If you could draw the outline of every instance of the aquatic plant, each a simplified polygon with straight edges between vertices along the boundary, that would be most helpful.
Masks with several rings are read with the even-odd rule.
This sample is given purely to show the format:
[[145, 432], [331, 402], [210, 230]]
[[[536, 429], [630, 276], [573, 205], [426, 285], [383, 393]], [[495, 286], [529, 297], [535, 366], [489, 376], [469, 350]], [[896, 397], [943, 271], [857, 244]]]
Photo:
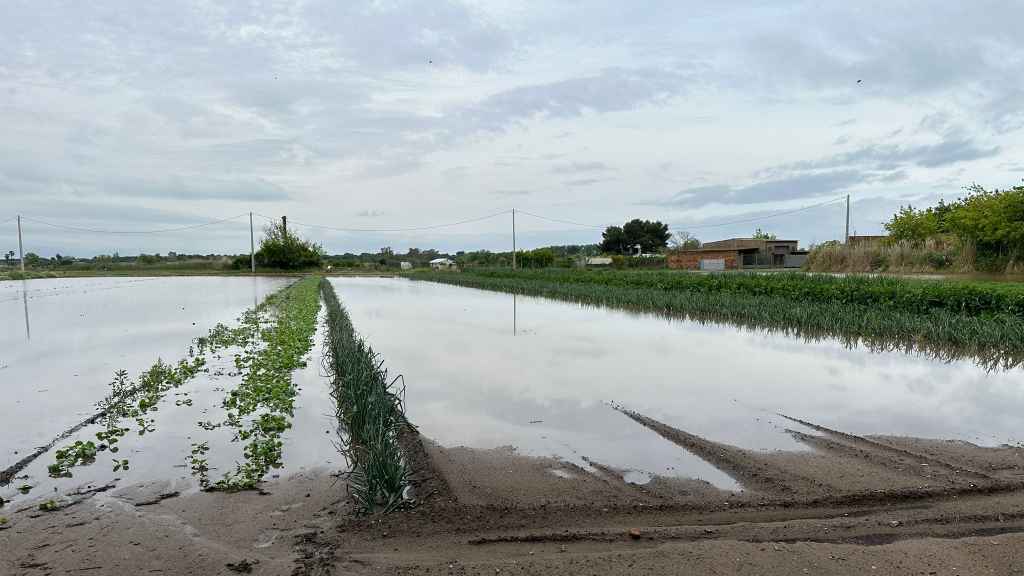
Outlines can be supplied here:
[[456, 274], [420, 272], [409, 275], [414, 279], [558, 299], [577, 303], [614, 307], [710, 323], [727, 323], [754, 330], [777, 332], [803, 339], [833, 338], [851, 347], [861, 345], [873, 351], [897, 350], [922, 354], [945, 361], [969, 358], [988, 369], [1018, 367], [1024, 360], [1024, 287], [982, 282], [941, 281], [792, 274], [701, 274], [676, 271], [652, 271], [642, 272], [575, 270], [475, 270]]
[[378, 354], [356, 333], [349, 316], [340, 302], [330, 282], [325, 279], [320, 284], [327, 315], [327, 339], [324, 366], [332, 378], [332, 396], [335, 400], [339, 437], [338, 448], [351, 466], [348, 474], [349, 488], [359, 510], [365, 513], [387, 512], [402, 506], [410, 474], [403, 457], [399, 439], [403, 429], [412, 427], [405, 418], [403, 401], [404, 389], [397, 386], [402, 377], [390, 378]]
[[255, 488], [270, 469], [281, 467], [283, 442], [279, 439], [291, 425], [296, 389], [292, 382], [292, 371], [305, 365], [303, 358], [312, 346], [319, 306], [318, 278], [312, 277], [301, 280], [270, 296], [262, 303], [244, 314], [237, 328], [216, 327], [199, 345], [200, 349], [234, 347], [242, 350], [234, 356], [235, 367], [242, 376], [240, 383], [226, 394], [222, 404], [228, 412], [223, 423], [199, 422], [200, 427], [207, 431], [222, 425], [236, 429], [233, 441], [244, 441], [243, 462], [236, 464], [236, 468], [211, 485], [207, 476], [209, 469], [194, 449], [190, 464], [204, 486], [214, 489], [231, 491]]
[[55, 454], [56, 462], [48, 466], [48, 472], [51, 477], [71, 477], [70, 469], [75, 466], [81, 464], [89, 464], [95, 461], [98, 450], [97, 445], [91, 441], [76, 441], [74, 444], [57, 450]]

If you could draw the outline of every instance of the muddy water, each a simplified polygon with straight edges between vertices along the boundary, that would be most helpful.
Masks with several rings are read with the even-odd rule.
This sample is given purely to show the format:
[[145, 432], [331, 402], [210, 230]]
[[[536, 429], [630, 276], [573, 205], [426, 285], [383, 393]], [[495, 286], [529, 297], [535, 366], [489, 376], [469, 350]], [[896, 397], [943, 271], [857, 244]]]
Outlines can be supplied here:
[[383, 356], [392, 373], [405, 375], [409, 417], [427, 435], [445, 444], [487, 448], [511, 445], [527, 453], [558, 456], [577, 463], [589, 460], [628, 471], [698, 477], [728, 488], [730, 480], [714, 468], [612, 410], [608, 403], [616, 403], [708, 439], [756, 450], [804, 450], [784, 429], [797, 426], [776, 416], [781, 413], [856, 434], [889, 434], [958, 439], [984, 445], [1018, 442], [1024, 411], [1024, 371], [987, 373], [970, 363], [942, 363], [900, 353], [873, 353], [828, 341], [802, 342], [777, 334], [766, 334], [540, 299], [401, 279], [338, 279], [332, 280], [356, 327]]
[[247, 308], [290, 281], [284, 278], [206, 277], [179, 277], [175, 278], [107, 278], [45, 279], [0, 283], [0, 419], [4, 427], [0, 439], [0, 469], [15, 463], [28, 448], [45, 444], [57, 434], [95, 412], [95, 403], [106, 395], [112, 375], [117, 369], [125, 369], [133, 377], [160, 358], [172, 363], [186, 356], [192, 339], [203, 335], [218, 322], [230, 323]]

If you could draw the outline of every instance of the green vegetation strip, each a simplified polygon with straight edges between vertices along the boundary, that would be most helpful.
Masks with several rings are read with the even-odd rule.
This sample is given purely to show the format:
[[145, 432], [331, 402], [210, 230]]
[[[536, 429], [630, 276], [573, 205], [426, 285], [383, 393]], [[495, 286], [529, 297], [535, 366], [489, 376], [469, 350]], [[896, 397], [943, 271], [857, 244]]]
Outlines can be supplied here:
[[[241, 382], [222, 402], [228, 416], [222, 423], [200, 422], [199, 426], [208, 431], [225, 425], [235, 429], [234, 441], [245, 441], [244, 462], [211, 485], [205, 454], [210, 448], [207, 442], [194, 444], [188, 460], [203, 488], [234, 490], [254, 488], [270, 468], [281, 467], [281, 434], [290, 427], [296, 390], [292, 384], [291, 372], [304, 365], [302, 358], [311, 348], [319, 309], [318, 278], [308, 278], [297, 282], [269, 296], [257, 306], [246, 311], [235, 329], [218, 323], [205, 337], [197, 338], [189, 351], [189, 357], [172, 366], [159, 360], [132, 382], [124, 369], [115, 373], [108, 396], [97, 404], [99, 421], [103, 429], [96, 433], [96, 441], [76, 441], [55, 451], [55, 461], [47, 468], [52, 477], [71, 477], [74, 466], [93, 464], [101, 452], [118, 453], [121, 440], [134, 428], [139, 436], [155, 432], [155, 413], [168, 392], [178, 388], [201, 372], [208, 372], [206, 355], [231, 347], [239, 349], [234, 358], [235, 367], [242, 377]], [[129, 469], [129, 460], [113, 458], [113, 472]], [[177, 393], [176, 406], [193, 405], [186, 393]]]
[[969, 357], [988, 368], [1010, 368], [1024, 361], [1024, 286], [976, 282], [952, 282], [872, 277], [842, 277], [800, 274], [752, 274], [740, 273], [702, 274], [677, 271], [511, 270], [474, 270], [460, 273], [416, 272], [410, 278], [506, 292], [540, 296], [575, 302], [637, 310], [710, 322], [725, 322], [753, 329], [767, 329], [809, 339], [836, 338], [850, 346], [862, 344], [873, 350], [900, 350], [923, 353], [946, 361]]
[[377, 353], [356, 333], [349, 316], [337, 297], [330, 282], [325, 279], [320, 284], [326, 309], [328, 328], [326, 365], [332, 377], [332, 395], [335, 401], [341, 439], [339, 449], [350, 464], [349, 487], [359, 509], [365, 513], [392, 511], [403, 504], [405, 491], [409, 483], [409, 472], [402, 455], [399, 439], [403, 427], [409, 426], [404, 414], [403, 391], [396, 386], [401, 377], [390, 379]]
[[242, 349], [234, 358], [235, 367], [242, 376], [240, 384], [228, 393], [223, 402], [227, 415], [222, 423], [199, 422], [199, 427], [207, 431], [224, 425], [235, 429], [233, 441], [246, 441], [243, 451], [244, 463], [239, 463], [221, 479], [211, 484], [205, 456], [209, 450], [209, 442], [193, 443], [189, 461], [192, 471], [204, 488], [233, 491], [255, 488], [271, 468], [280, 468], [282, 464], [282, 434], [290, 428], [297, 391], [292, 382], [292, 371], [305, 366], [303, 358], [312, 347], [319, 308], [318, 277], [311, 277], [299, 281], [267, 298], [264, 302], [244, 314], [238, 327], [230, 329], [222, 325], [214, 328], [207, 339], [199, 342], [201, 347], [236, 347]]

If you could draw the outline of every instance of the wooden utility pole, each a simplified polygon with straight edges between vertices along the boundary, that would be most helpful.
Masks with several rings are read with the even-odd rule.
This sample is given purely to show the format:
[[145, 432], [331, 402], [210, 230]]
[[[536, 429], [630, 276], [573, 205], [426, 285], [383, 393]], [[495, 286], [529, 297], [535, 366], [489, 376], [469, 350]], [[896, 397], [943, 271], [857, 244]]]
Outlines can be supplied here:
[[283, 236], [287, 237], [287, 216], [282, 216], [282, 226]]
[[26, 272], [25, 271], [25, 265], [23, 247], [22, 234], [21, 217], [19, 214], [17, 217], [18, 239], [19, 250], [20, 268], [22, 273]]
[[253, 212], [249, 212], [250, 226], [250, 243], [251, 265], [251, 272], [255, 275], [255, 268], [254, 245], [253, 216]]
[[515, 216], [515, 210], [513, 207], [512, 212], [512, 269], [515, 270], [517, 266], [516, 259], [516, 239]]
[[848, 193], [846, 196], [846, 215], [845, 238], [845, 243], [848, 244], [850, 237], [850, 196]]

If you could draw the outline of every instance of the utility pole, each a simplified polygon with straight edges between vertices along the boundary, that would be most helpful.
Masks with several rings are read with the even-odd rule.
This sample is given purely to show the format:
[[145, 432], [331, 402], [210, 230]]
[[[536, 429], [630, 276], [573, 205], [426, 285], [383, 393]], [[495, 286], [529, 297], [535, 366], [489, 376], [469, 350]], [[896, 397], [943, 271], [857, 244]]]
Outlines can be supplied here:
[[515, 210], [513, 207], [512, 212], [512, 269], [515, 270], [517, 266], [516, 263], [516, 240], [515, 217]]
[[849, 244], [850, 235], [849, 231], [850, 227], [850, 196], [848, 193], [846, 196], [846, 216], [845, 239], [845, 243]]
[[254, 242], [253, 221], [253, 213], [251, 212], [249, 213], [250, 225], [250, 243], [251, 265], [251, 273], [255, 274]]
[[287, 237], [287, 216], [282, 216], [282, 222], [283, 236]]
[[18, 239], [19, 249], [20, 269], [23, 274], [25, 271], [25, 265], [23, 249], [22, 232], [21, 221], [21, 217], [19, 214], [17, 217]]

